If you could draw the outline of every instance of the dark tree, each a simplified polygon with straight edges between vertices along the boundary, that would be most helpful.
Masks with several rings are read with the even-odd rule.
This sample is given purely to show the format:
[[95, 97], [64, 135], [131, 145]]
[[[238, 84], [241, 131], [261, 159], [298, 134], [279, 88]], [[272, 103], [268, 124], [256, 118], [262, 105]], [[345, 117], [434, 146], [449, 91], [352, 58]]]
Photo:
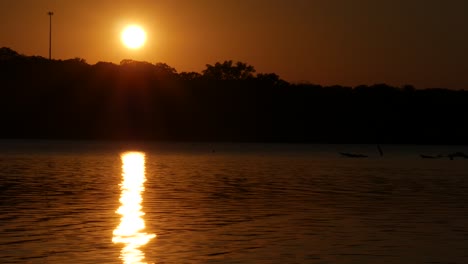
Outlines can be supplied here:
[[211, 79], [220, 80], [245, 80], [253, 77], [255, 71], [254, 67], [245, 63], [241, 62], [236, 62], [234, 66], [232, 59], [221, 63], [218, 62], [213, 65], [207, 64], [206, 67], [207, 67], [203, 72], [203, 76]]
[[359, 143], [467, 144], [468, 124], [465, 120], [468, 115], [468, 91], [456, 91], [445, 89], [416, 89], [412, 86], [394, 87], [385, 84], [363, 85], [353, 88], [336, 85], [326, 87], [307, 83], [289, 84], [274, 73], [262, 73], [255, 75], [255, 68], [245, 63], [228, 61], [208, 66], [202, 73], [190, 72], [177, 73], [176, 69], [164, 63], [151, 64], [143, 61], [123, 60], [119, 65], [103, 61], [91, 66], [80, 58], [65, 60], [49, 60], [43, 57], [22, 55], [8, 48], [0, 48], [0, 138], [96, 139], [116, 139], [216, 141]]

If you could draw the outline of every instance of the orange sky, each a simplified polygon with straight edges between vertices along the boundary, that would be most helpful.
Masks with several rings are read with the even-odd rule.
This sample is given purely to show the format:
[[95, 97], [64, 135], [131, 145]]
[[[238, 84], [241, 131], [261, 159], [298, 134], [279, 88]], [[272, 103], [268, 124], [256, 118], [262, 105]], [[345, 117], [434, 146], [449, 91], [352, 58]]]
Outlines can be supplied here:
[[[48, 56], [48, 21], [47, 11], [53, 11], [53, 57], [57, 59], [80, 57], [93, 64], [99, 61], [110, 61], [118, 64], [122, 59], [144, 60], [152, 63], [164, 62], [180, 71], [202, 71], [206, 64], [232, 59], [246, 62], [255, 66], [258, 72], [274, 72], [290, 82], [306, 81], [324, 85], [350, 85], [384, 83], [395, 85], [412, 84], [419, 88], [435, 87], [460, 88], [468, 89], [468, 22], [467, 16], [468, 0], [378, 0], [196, 0], [85, 0], [75, 1], [53, 0], [0, 0], [0, 46], [9, 47], [23, 54]], [[143, 49], [135, 51], [128, 50], [121, 45], [119, 35], [122, 28], [129, 23], [141, 24], [148, 32], [148, 41]]]

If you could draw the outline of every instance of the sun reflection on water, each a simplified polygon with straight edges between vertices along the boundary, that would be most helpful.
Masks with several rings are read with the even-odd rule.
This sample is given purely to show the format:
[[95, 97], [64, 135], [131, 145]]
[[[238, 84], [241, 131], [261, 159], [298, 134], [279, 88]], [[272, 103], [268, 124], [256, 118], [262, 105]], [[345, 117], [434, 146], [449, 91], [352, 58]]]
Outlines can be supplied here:
[[122, 165], [122, 173], [123, 179], [120, 185], [121, 191], [120, 201], [121, 205], [116, 212], [121, 215], [120, 225], [113, 231], [113, 237], [112, 241], [115, 243], [122, 243], [125, 245], [121, 252], [121, 257], [124, 264], [144, 264], [144, 253], [139, 248], [147, 243], [157, 235], [143, 232], [145, 228], [145, 223], [143, 219], [142, 204], [142, 192], [144, 191], [145, 173], [145, 154], [140, 152], [126, 152], [121, 155]]

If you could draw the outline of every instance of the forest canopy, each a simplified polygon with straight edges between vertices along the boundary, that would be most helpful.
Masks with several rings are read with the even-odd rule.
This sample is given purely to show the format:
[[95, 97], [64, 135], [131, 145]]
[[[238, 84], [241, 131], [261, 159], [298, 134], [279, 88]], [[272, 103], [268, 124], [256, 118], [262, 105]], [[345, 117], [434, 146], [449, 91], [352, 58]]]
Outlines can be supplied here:
[[288, 83], [275, 73], [257, 73], [254, 67], [248, 63], [229, 60], [208, 64], [202, 72], [180, 72], [165, 63], [122, 60], [120, 64], [101, 62], [91, 65], [81, 58], [65, 60], [50, 60], [36, 56], [24, 56], [8, 48], [0, 48], [0, 74], [1, 86], [0, 113], [2, 125], [0, 138], [94, 139], [117, 140], [127, 139], [144, 140], [213, 141], [343, 143], [371, 143], [466, 144], [468, 131], [467, 116], [468, 91], [457, 91], [440, 88], [419, 90], [410, 85], [394, 87], [385, 84], [365, 85], [354, 87], [338, 86], [323, 86], [307, 83]]

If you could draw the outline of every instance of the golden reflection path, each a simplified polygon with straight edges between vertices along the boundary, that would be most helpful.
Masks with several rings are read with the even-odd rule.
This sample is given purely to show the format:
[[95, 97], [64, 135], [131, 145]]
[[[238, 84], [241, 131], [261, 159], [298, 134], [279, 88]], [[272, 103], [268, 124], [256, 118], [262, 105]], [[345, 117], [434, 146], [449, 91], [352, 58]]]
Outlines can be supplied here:
[[147, 243], [157, 235], [143, 232], [145, 228], [145, 223], [143, 219], [144, 214], [142, 211], [142, 193], [144, 190], [144, 182], [146, 181], [145, 172], [145, 154], [141, 152], [126, 152], [121, 154], [122, 166], [122, 175], [123, 179], [120, 185], [121, 191], [120, 201], [121, 205], [116, 212], [121, 215], [120, 224], [113, 232], [113, 237], [112, 241], [115, 243], [123, 243], [124, 247], [121, 252], [121, 258], [124, 264], [144, 264], [144, 253], [139, 248]]

